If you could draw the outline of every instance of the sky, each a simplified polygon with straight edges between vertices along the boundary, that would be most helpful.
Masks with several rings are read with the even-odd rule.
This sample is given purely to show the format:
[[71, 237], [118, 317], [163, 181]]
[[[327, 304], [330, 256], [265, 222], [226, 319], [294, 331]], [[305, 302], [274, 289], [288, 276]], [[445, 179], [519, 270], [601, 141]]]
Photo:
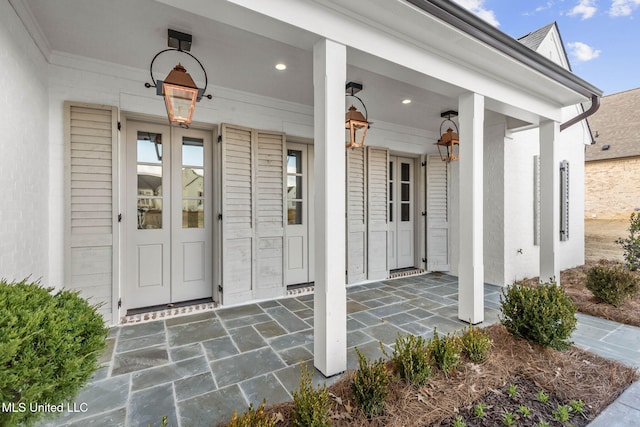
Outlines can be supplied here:
[[640, 0], [453, 0], [514, 38], [518, 38], [555, 21], [556, 21], [568, 55], [572, 70], [577, 75], [599, 88], [607, 95], [640, 87]]

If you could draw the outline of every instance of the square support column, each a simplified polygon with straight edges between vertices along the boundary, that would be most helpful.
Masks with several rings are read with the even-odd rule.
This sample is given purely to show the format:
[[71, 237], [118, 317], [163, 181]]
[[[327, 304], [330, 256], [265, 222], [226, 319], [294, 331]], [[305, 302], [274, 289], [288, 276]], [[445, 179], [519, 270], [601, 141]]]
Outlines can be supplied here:
[[345, 94], [346, 72], [346, 46], [328, 40], [320, 40], [314, 47], [313, 55], [314, 103], [315, 235], [314, 335], [314, 366], [327, 377], [344, 372], [347, 366], [346, 286], [345, 217]]
[[554, 121], [544, 121], [539, 125], [540, 151], [540, 269], [539, 276], [541, 284], [553, 280], [560, 284], [559, 253], [560, 225], [559, 217], [560, 207], [560, 183], [559, 128], [559, 124]]
[[459, 103], [460, 144], [459, 153], [459, 243], [458, 288], [458, 319], [477, 325], [484, 320], [484, 270], [483, 247], [483, 147], [484, 125], [484, 97], [473, 92], [460, 96]]

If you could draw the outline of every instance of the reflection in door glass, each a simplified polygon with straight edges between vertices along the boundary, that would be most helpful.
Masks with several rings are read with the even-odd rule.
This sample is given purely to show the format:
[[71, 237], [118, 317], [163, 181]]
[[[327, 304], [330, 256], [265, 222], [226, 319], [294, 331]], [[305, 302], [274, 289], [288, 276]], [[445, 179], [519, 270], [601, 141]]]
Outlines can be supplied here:
[[302, 158], [302, 151], [296, 150], [288, 150], [287, 159], [287, 221], [289, 225], [302, 224], [303, 206], [303, 181]]
[[137, 219], [138, 229], [158, 229], [162, 228], [162, 179], [163, 174], [162, 159], [162, 135], [150, 132], [138, 131], [137, 134]]
[[201, 139], [184, 137], [182, 145], [182, 228], [204, 228], [204, 141]]

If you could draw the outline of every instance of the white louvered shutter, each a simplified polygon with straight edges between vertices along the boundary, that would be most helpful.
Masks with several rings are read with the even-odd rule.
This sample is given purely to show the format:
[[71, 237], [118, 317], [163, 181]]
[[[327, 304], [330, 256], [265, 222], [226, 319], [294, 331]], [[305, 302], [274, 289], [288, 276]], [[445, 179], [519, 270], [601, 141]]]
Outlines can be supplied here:
[[380, 280], [388, 278], [389, 272], [387, 259], [388, 237], [388, 169], [389, 159], [388, 148], [368, 147], [367, 158], [367, 252], [367, 279], [372, 280]]
[[439, 156], [433, 155], [427, 156], [426, 185], [427, 227], [426, 243], [427, 249], [427, 269], [430, 271], [447, 271], [450, 269], [449, 262], [449, 217], [448, 194], [448, 171], [447, 162], [443, 162]]
[[354, 148], [346, 151], [346, 170], [347, 184], [346, 182], [347, 208], [347, 283], [355, 283], [364, 280], [366, 276], [366, 205], [365, 178], [366, 174], [365, 165], [365, 152], [364, 148]]

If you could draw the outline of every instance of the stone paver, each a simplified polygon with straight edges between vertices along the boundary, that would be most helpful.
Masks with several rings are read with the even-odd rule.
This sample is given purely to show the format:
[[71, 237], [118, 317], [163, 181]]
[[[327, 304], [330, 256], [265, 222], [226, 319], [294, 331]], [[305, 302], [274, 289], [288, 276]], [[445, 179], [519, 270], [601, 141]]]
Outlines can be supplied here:
[[[86, 403], [88, 411], [67, 414], [38, 426], [107, 426], [142, 427], [159, 425], [163, 416], [168, 416], [170, 427], [194, 427], [215, 425], [230, 418], [234, 411], [243, 412], [250, 403], [258, 404], [264, 399], [271, 404], [289, 400], [299, 384], [301, 367], [306, 365], [313, 373], [313, 382], [331, 384], [339, 379], [339, 375], [326, 379], [313, 366], [313, 294], [221, 309], [146, 323], [116, 327], [109, 332], [109, 347], [101, 359], [104, 365], [76, 398], [76, 404]], [[370, 359], [385, 357], [379, 343], [383, 343], [385, 351], [390, 355], [397, 333], [431, 337], [435, 328], [441, 334], [463, 329], [467, 324], [457, 319], [457, 277], [432, 272], [426, 275], [389, 280], [350, 287], [347, 292], [347, 370], [358, 368], [355, 348]], [[640, 368], [640, 329], [593, 317], [578, 314], [578, 327], [572, 338], [577, 346]], [[640, 418], [640, 387], [637, 382], [594, 422], [592, 426], [637, 425]], [[498, 321], [501, 288], [485, 284], [485, 326]]]

